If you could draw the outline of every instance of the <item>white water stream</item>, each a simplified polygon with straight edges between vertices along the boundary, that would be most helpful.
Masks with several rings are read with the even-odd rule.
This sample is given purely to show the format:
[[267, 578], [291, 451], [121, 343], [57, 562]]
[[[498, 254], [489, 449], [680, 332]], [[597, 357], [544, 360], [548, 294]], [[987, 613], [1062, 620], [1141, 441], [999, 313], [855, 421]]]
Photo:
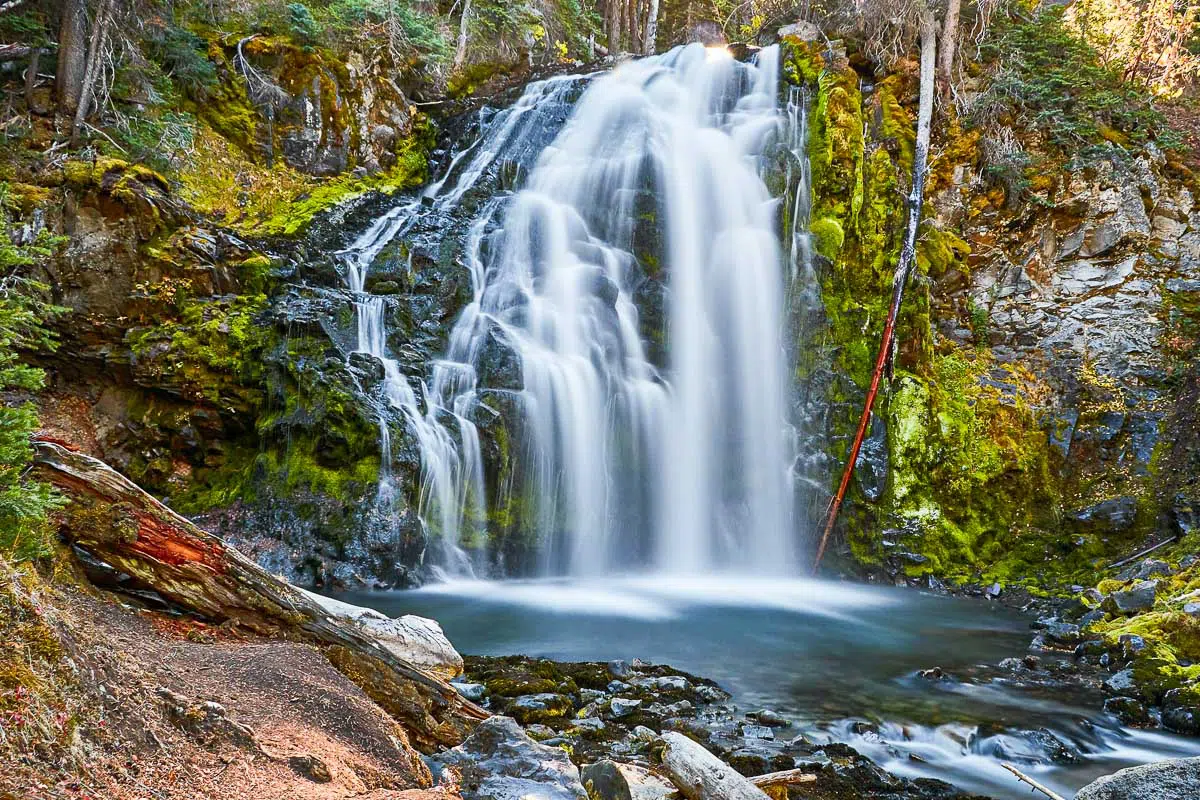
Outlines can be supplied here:
[[[792, 470], [797, 451], [788, 417], [790, 383], [783, 336], [786, 281], [811, 278], [806, 172], [790, 215], [795, 230], [785, 254], [779, 245], [778, 206], [760, 176], [768, 147], [803, 148], [803, 102], [779, 103], [778, 50], [767, 47], [754, 64], [739, 63], [724, 50], [695, 45], [620, 65], [608, 74], [533, 83], [515, 106], [499, 113], [424, 197], [387, 212], [345, 252], [347, 281], [357, 300], [358, 348], [384, 363], [386, 394], [420, 444], [423, 464], [422, 520], [442, 545], [442, 567], [454, 575], [471, 572], [459, 545], [483, 521], [485, 491], [479, 435], [469, 415], [478, 393], [477, 369], [482, 351], [498, 342], [519, 359], [523, 390], [520, 397], [536, 489], [536, 522], [543, 574], [600, 575], [633, 567], [678, 573], [739, 569], [786, 575], [796, 563]], [[584, 82], [589, 85], [555, 140], [540, 155], [521, 192], [485, 203], [472, 228], [467, 256], [474, 298], [455, 323], [447, 352], [418, 397], [387, 352], [384, 300], [364, 292], [369, 266], [382, 249], [428, 209], [452, 210], [494, 161], [525, 145], [530, 126]], [[667, 285], [665, 363], [654, 363], [644, 344], [636, 292], [660, 269]], [[649, 227], [662, 264], [640, 263], [633, 253]], [[380, 424], [385, 466], [391, 458], [386, 417]], [[381, 496], [387, 498], [390, 475], [382, 473]]]

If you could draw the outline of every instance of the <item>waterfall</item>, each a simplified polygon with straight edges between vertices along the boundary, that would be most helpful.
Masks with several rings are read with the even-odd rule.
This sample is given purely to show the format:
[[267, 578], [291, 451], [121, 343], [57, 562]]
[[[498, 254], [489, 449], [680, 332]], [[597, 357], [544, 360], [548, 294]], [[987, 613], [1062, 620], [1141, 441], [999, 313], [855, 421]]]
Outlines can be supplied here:
[[[460, 544], [483, 523], [485, 490], [479, 432], [471, 419], [481, 389], [479, 371], [484, 352], [503, 349], [520, 365], [522, 429], [537, 512], [532, 520], [545, 574], [596, 575], [637, 568], [682, 573], [737, 569], [779, 574], [796, 564], [793, 498], [795, 435], [788, 421], [791, 386], [783, 337], [787, 284], [811, 277], [807, 176], [793, 176], [802, 185], [792, 207], [792, 238], [784, 253], [777, 235], [778, 204], [761, 177], [773, 148], [804, 148], [804, 99], [794, 92], [781, 109], [778, 48], [765, 48], [752, 64], [739, 62], [723, 49], [691, 45], [660, 56], [630, 61], [602, 75], [555, 79], [531, 85], [518, 103], [489, 119], [477, 143], [455, 157], [444, 175], [419, 198], [390, 210], [343, 253], [348, 287], [355, 296], [359, 349], [382, 361], [385, 395], [420, 445], [423, 465], [421, 520], [442, 541], [441, 567], [462, 575], [471, 568]], [[474, 213], [465, 254], [474, 292], [418, 397], [386, 350], [386, 300], [364, 292], [367, 271], [381, 249], [427, 214], [454, 209], [498, 159], [531, 167], [521, 190], [494, 196]], [[529, 135], [587, 86], [548, 147]], [[661, 299], [660, 331], [648, 337], [647, 297]], [[380, 415], [384, 464], [391, 460], [386, 415]]]

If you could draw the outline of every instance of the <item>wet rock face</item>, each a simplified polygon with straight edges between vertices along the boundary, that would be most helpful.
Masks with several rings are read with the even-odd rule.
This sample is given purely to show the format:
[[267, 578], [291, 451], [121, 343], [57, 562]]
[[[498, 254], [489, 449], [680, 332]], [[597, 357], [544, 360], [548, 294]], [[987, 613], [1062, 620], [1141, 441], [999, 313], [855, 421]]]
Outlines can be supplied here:
[[1076, 795], [1076, 800], [1127, 800], [1131, 798], [1154, 798], [1158, 800], [1194, 800], [1200, 781], [1200, 757], [1165, 761], [1121, 770], [1114, 774], [1099, 779], [1080, 790]]

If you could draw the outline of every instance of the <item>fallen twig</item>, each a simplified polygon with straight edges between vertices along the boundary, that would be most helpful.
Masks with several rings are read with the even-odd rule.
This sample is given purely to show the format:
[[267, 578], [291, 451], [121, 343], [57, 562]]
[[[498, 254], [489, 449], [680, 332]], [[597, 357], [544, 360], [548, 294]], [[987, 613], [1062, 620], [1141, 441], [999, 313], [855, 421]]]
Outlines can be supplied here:
[[1127, 558], [1109, 565], [1106, 569], [1112, 569], [1123, 566], [1139, 559], [1153, 552], [1170, 543], [1177, 541], [1178, 537], [1174, 536], [1149, 547]]
[[1002, 762], [1001, 766], [1011, 772], [1021, 781], [1033, 787], [1033, 789], [1042, 793], [1053, 800], [1065, 800], [1065, 798], [1025, 775], [1015, 767], [1007, 763]]

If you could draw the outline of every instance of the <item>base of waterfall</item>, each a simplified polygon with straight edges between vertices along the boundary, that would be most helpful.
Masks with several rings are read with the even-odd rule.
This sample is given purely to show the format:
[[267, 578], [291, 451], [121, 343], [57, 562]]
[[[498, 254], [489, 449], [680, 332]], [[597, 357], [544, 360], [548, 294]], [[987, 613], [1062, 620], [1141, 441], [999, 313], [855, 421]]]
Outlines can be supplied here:
[[530, 608], [554, 613], [609, 617], [624, 617], [659, 621], [679, 618], [695, 607], [766, 609], [845, 619], [856, 610], [881, 609], [899, 602], [897, 594], [861, 585], [818, 580], [730, 573], [706, 574], [661, 573], [618, 575], [601, 577], [494, 581], [453, 579], [427, 585], [407, 594], [416, 596], [472, 598], [490, 604]]
[[[625, 575], [604, 578], [514, 581], [451, 581], [405, 592], [364, 592], [339, 597], [393, 615], [403, 611], [437, 619], [450, 639], [467, 656], [463, 692], [494, 712], [518, 718], [534, 738], [568, 747], [583, 765], [597, 760], [638, 761], [651, 752], [654, 735], [666, 730], [681, 730], [747, 776], [796, 768], [819, 774], [800, 797], [825, 797], [815, 787], [842, 787], [852, 796], [890, 798], [980, 796], [1023, 799], [1029, 791], [1002, 766], [1007, 762], [1066, 797], [1098, 777], [1125, 767], [1168, 758], [1200, 755], [1200, 739], [1130, 727], [1103, 710], [1114, 670], [1074, 654], [1070, 625], [1035, 621], [1035, 615], [994, 602], [852, 583], [730, 575]], [[931, 794], [926, 781], [945, 782]]]

